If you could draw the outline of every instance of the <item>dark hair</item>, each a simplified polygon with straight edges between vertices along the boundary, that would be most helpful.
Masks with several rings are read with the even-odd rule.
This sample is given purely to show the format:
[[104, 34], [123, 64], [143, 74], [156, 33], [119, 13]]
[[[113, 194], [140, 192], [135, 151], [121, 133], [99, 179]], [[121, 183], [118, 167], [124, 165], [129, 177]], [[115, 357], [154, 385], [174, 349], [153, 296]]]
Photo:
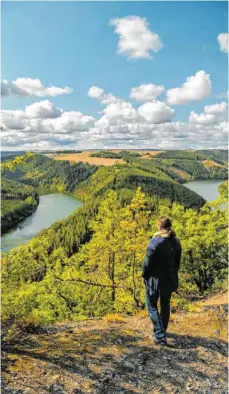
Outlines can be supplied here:
[[166, 230], [171, 238], [176, 236], [175, 232], [172, 228], [172, 221], [169, 217], [165, 216], [161, 216], [158, 220], [158, 222], [157, 223], [160, 228], [160, 230]]
[[172, 222], [170, 218], [165, 216], [161, 216], [158, 220], [158, 224], [160, 228], [160, 229], [169, 230], [172, 228]]

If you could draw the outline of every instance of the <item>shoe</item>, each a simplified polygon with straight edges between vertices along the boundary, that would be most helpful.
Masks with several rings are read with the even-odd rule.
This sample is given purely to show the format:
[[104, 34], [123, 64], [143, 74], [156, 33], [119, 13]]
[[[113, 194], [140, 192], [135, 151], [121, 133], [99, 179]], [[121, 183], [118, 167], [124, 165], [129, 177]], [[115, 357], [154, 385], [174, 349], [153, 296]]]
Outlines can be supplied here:
[[155, 339], [154, 341], [155, 345], [167, 346], [167, 341], [165, 340], [157, 340]]

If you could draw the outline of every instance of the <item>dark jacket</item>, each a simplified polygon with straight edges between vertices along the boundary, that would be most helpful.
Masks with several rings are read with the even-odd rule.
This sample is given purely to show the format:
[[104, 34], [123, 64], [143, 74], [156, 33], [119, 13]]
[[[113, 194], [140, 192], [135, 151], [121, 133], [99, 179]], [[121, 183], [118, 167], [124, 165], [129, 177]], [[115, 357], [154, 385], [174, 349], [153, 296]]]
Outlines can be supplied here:
[[171, 236], [161, 236], [156, 234], [150, 241], [147, 250], [145, 259], [143, 265], [142, 275], [144, 279], [147, 290], [152, 295], [159, 286], [161, 293], [165, 294], [173, 292], [177, 290], [178, 286], [178, 271], [180, 266], [181, 254], [181, 245], [179, 239], [173, 235], [173, 232]]

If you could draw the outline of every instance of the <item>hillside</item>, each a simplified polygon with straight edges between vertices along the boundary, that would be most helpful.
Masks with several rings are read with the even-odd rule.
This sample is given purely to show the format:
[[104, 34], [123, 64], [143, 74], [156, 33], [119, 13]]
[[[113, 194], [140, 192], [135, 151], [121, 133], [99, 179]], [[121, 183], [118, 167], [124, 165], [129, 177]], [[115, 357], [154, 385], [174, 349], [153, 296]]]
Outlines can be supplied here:
[[101, 167], [89, 178], [84, 182], [81, 183], [76, 189], [75, 194], [81, 198], [87, 200], [93, 197], [101, 196], [110, 189], [122, 191], [127, 190], [134, 192], [139, 185], [142, 189], [147, 195], [153, 196], [152, 195], [156, 196], [160, 199], [167, 199], [173, 202], [178, 202], [187, 208], [190, 207], [198, 209], [204, 204], [204, 199], [194, 192], [180, 185], [169, 177], [169, 176], [156, 168], [148, 168], [147, 165], [144, 167], [138, 166], [135, 162], [130, 165], [126, 164], [121, 166], [116, 165], [112, 167]]
[[65, 192], [63, 191], [73, 192], [76, 186], [92, 174], [96, 169], [96, 167], [83, 163], [70, 163], [66, 161], [58, 162], [48, 158], [43, 155], [39, 155], [28, 152], [25, 155], [16, 157], [12, 160], [5, 161], [1, 166], [1, 173], [3, 178], [15, 180], [34, 187], [35, 188], [42, 189], [48, 191], [54, 191]]
[[38, 195], [31, 186], [28, 186], [18, 182], [2, 178], [1, 181], [1, 232], [4, 233], [11, 228], [28, 216], [32, 214], [36, 210], [39, 203], [39, 199]]
[[[172, 218], [175, 230], [182, 243], [182, 259], [180, 277], [180, 291], [174, 298], [173, 311], [189, 310], [190, 302], [200, 297], [221, 291], [225, 288], [227, 273], [227, 206], [226, 195], [227, 183], [223, 183], [219, 188], [220, 196], [215, 202], [207, 203], [199, 196], [172, 179], [162, 170], [147, 164], [138, 157], [121, 165], [95, 168], [83, 163], [56, 162], [43, 156], [28, 154], [2, 164], [2, 170], [5, 176], [18, 179], [26, 187], [47, 188], [61, 186], [63, 191], [72, 192], [84, 199], [84, 205], [68, 217], [43, 230], [28, 243], [3, 254], [2, 263], [2, 340], [4, 345], [12, 343], [25, 332], [58, 323], [82, 321], [91, 318], [100, 318], [110, 313], [133, 315], [145, 308], [145, 296], [141, 273], [142, 264], [149, 239], [156, 232], [156, 222], [159, 216], [166, 215]], [[147, 163], [152, 162], [146, 158]]]
[[216, 150], [178, 150], [160, 151], [122, 150], [117, 150], [87, 151], [76, 154], [77, 153], [60, 154], [56, 153], [49, 156], [57, 160], [67, 160], [71, 162], [85, 162], [99, 166], [112, 166], [118, 163], [120, 164], [129, 163], [133, 166], [142, 167], [146, 170], [152, 173], [156, 171], [166, 174], [169, 178], [181, 183], [192, 180], [199, 179], [226, 179], [228, 175], [227, 169], [228, 157], [228, 150], [214, 149]]
[[[115, 160], [115, 164], [111, 166], [96, 166], [81, 162], [57, 161], [42, 155], [29, 152], [21, 156], [16, 155], [1, 164], [1, 175], [5, 182], [17, 182], [18, 191], [19, 195], [24, 194], [25, 188], [39, 194], [56, 191], [71, 193], [85, 200], [91, 200], [102, 197], [109, 189], [117, 190], [124, 199], [130, 199], [136, 189], [139, 185], [147, 195], [180, 203], [185, 207], [199, 209], [204, 203], [204, 199], [192, 191], [178, 184], [199, 176], [205, 179], [210, 178], [225, 177], [227, 169], [218, 165], [209, 169], [195, 160], [176, 160], [172, 159], [173, 163], [168, 163], [168, 160], [141, 158], [141, 153], [124, 151], [112, 153], [112, 156], [121, 157], [122, 163], [116, 163], [116, 159], [108, 159], [109, 151], [92, 153], [92, 155], [102, 156], [102, 160]], [[2, 202], [2, 231], [5, 232], [35, 210], [37, 205], [33, 201], [31, 207], [23, 205], [19, 196], [17, 201], [10, 200]], [[161, 153], [154, 152], [156, 157]]]
[[12, 347], [3, 349], [2, 361], [3, 375], [3, 382], [2, 393], [17, 394], [45, 394], [49, 392], [61, 394], [85, 393], [106, 394], [137, 393], [168, 394], [172, 393], [227, 394], [227, 389], [227, 292], [201, 302], [195, 312], [171, 314], [168, 339], [169, 347], [161, 348], [153, 344], [151, 334], [151, 323], [146, 313], [127, 318], [120, 315], [109, 315], [102, 319], [92, 319], [88, 321], [79, 323], [65, 323], [53, 326], [34, 334], [26, 334]]

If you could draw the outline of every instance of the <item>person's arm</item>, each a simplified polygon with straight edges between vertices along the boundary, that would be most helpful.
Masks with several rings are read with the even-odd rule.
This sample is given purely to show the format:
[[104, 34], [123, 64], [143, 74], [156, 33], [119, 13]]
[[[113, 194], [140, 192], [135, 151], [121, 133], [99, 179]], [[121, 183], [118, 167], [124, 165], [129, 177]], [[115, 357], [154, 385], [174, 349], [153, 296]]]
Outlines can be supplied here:
[[155, 255], [156, 248], [157, 244], [155, 241], [156, 240], [152, 238], [149, 243], [147, 249], [145, 258], [143, 263], [142, 272], [142, 276], [145, 280], [146, 279], [149, 277], [151, 267], [153, 262], [153, 258]]

